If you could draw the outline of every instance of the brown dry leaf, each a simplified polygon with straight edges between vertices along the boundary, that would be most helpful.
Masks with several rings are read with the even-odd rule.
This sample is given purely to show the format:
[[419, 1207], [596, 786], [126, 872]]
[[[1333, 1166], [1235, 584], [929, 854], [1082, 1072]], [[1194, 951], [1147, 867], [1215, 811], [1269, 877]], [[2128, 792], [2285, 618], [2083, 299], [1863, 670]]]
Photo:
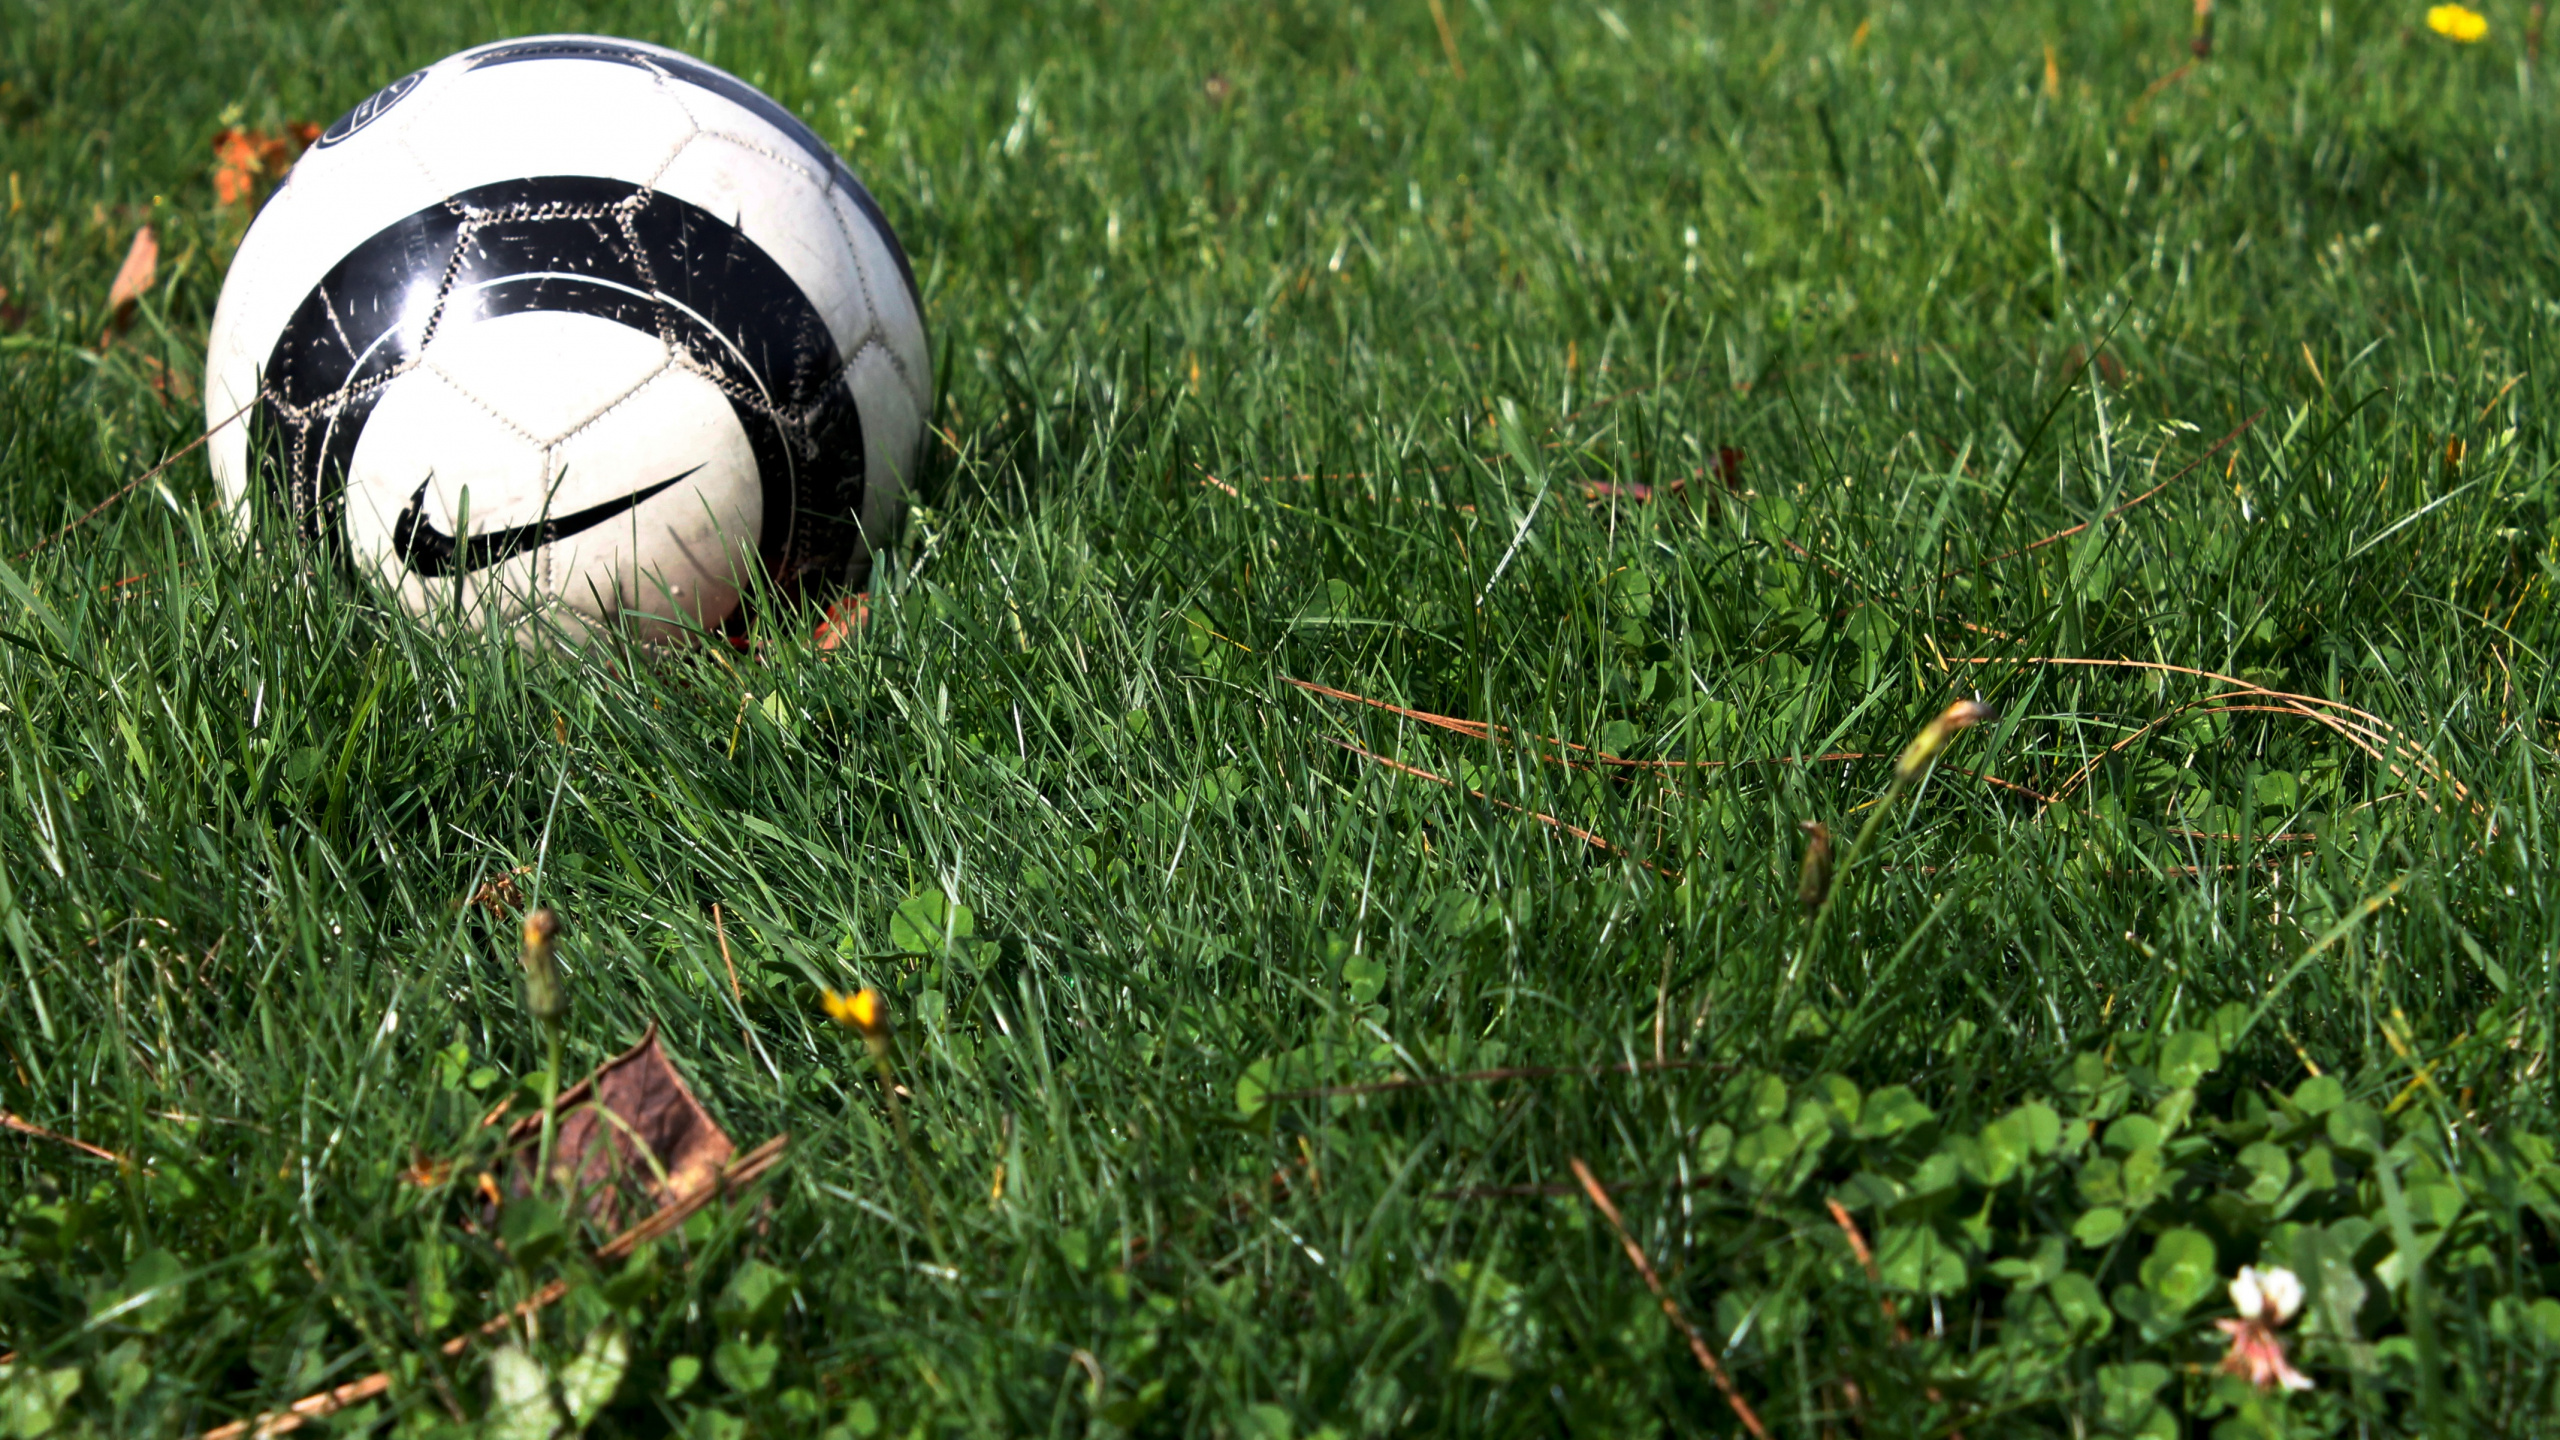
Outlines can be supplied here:
[[464, 903], [481, 909], [494, 918], [503, 920], [511, 918], [523, 909], [524, 900], [514, 877], [531, 874], [532, 866], [520, 866], [481, 883]]
[[[643, 1211], [683, 1202], [717, 1183], [736, 1145], [704, 1109], [662, 1049], [654, 1021], [639, 1042], [560, 1097], [552, 1157], [552, 1182], [570, 1181], [586, 1196], [587, 1213], [602, 1225], [615, 1225], [626, 1189], [646, 1198]], [[531, 1192], [542, 1117], [538, 1113], [521, 1118], [509, 1130], [508, 1194]]]
[[146, 224], [138, 229], [123, 261], [111, 284], [108, 300], [108, 330], [101, 342], [102, 347], [127, 328], [140, 299], [155, 285], [159, 246], [154, 228]]
[[6, 286], [0, 286], [0, 333], [14, 332], [22, 327], [26, 318], [25, 310], [10, 300], [10, 293]]

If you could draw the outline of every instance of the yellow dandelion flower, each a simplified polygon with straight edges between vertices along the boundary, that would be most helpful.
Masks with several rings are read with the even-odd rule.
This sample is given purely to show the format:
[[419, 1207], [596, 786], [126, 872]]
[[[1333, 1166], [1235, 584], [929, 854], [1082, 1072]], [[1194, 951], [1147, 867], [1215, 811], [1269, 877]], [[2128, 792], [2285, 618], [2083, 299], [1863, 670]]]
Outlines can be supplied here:
[[822, 991], [823, 1004], [830, 1018], [837, 1024], [859, 1031], [868, 1039], [878, 1040], [886, 1036], [890, 1026], [885, 1005], [877, 990], [866, 987], [849, 996], [827, 989]]
[[2489, 27], [2486, 17], [2462, 4], [2444, 4], [2431, 7], [2427, 13], [2427, 26], [2436, 33], [2458, 43], [2471, 44], [2484, 38]]

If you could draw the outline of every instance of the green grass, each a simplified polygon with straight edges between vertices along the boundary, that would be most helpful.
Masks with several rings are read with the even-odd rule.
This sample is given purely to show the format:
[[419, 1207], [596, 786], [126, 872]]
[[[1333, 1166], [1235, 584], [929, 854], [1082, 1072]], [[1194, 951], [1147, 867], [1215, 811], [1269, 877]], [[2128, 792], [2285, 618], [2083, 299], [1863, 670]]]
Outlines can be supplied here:
[[[15, 556], [195, 435], [149, 367], [192, 377], [236, 223], [215, 213], [208, 139], [221, 124], [325, 120], [394, 74], [501, 34], [587, 28], [677, 44], [746, 75], [809, 118], [873, 183], [925, 282], [950, 444], [849, 648], [811, 651], [809, 613], [768, 616], [753, 656], [551, 658], [418, 626], [227, 540], [196, 457], [0, 575], [0, 1108], [148, 1167], [0, 1133], [0, 1432], [192, 1432], [382, 1369], [393, 1390], [334, 1424], [422, 1432], [483, 1412], [488, 1365], [434, 1350], [556, 1274], [583, 1282], [526, 1343], [556, 1373], [601, 1327], [623, 1326], [634, 1358], [596, 1432], [1733, 1433], [1735, 1422], [1573, 1178], [1583, 1158], [1773, 1435], [2548, 1431], [2560, 1348], [2560, 1174], [2550, 1168], [2560, 885], [2552, 870], [2555, 434], [2540, 417], [2560, 302], [2554, 83], [2521, 67], [2524, 5], [2497, 0], [2485, 44], [2451, 46], [2409, 4], [2233, 5], [2190, 70], [2186, 4], [1528, 5], [1377, 6], [592, 4], [166, 5], [0, 0], [1, 528]], [[566, 917], [572, 1074], [659, 1024], [707, 1104], [742, 1144], [790, 1132], [786, 1166], [628, 1271], [493, 1244], [468, 1183], [489, 1152], [477, 1118], [543, 1063], [504, 926], [461, 902], [511, 866]], [[2253, 1260], [2303, 1270], [2322, 1332], [2292, 1341], [2318, 1390], [2269, 1400], [2213, 1376], [2224, 1278]], [[1808, 954], [1797, 823], [1854, 834], [1905, 740], [1953, 699], [1998, 709], [1886, 816]], [[864, 1057], [815, 997], [864, 982], [891, 994], [939, 1261]], [[141, 219], [161, 230], [164, 282], [103, 354], [107, 281]], [[2393, 729], [2345, 732], [2193, 670], [2353, 706]], [[939, 955], [912, 951], [920, 894], [965, 906], [975, 933]], [[1510, 1067], [1574, 1072], [1291, 1099], [1288, 1091]], [[1481, 739], [1285, 684], [1292, 678], [1502, 728]], [[1837, 1198], [1885, 1253], [1871, 1286], [1822, 1202]], [[1541, 735], [1686, 768], [1567, 765]]]

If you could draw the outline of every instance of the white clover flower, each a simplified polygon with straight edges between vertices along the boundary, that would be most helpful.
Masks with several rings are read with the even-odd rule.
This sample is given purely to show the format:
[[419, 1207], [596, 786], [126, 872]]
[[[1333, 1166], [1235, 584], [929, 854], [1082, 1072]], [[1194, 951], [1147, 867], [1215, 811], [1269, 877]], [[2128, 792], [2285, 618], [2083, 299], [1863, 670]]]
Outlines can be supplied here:
[[2299, 1311], [2304, 1297], [2304, 1287], [2296, 1273], [2282, 1267], [2272, 1267], [2262, 1270], [2254, 1266], [2243, 1266], [2228, 1288], [2232, 1302], [2241, 1315], [2253, 1319], [2264, 1317], [2271, 1327], [2285, 1324]]

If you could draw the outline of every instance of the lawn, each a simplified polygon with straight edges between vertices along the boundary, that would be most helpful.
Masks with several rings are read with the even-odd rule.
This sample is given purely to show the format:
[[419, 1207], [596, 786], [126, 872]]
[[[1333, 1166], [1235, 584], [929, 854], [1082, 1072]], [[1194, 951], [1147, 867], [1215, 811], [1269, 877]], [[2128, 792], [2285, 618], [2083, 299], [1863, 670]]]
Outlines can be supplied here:
[[[0, 1111], [0, 1435], [195, 1434], [383, 1373], [318, 1430], [486, 1434], [1905, 1435], [2548, 1434], [2560, 1409], [2560, 877], [2553, 873], [2555, 444], [2539, 415], [2560, 308], [2560, 77], [2536, 66], [2541, 6], [2490, 0], [2477, 44], [2436, 35], [2419, 0], [2224, 5], [2201, 58], [2186, 2], [1265, 4], [295, 3], [0, 0]], [[198, 452], [127, 488], [198, 435], [204, 332], [250, 203], [216, 194], [214, 136], [326, 121], [389, 79], [471, 42], [573, 28], [667, 42], [743, 74], [808, 119], [868, 180], [917, 263], [941, 373], [924, 495], [845, 645], [815, 646], [816, 606], [760, 614], [750, 647], [559, 654], [422, 628], [291, 551], [235, 543]], [[636, 1250], [536, 1199], [490, 1204], [504, 1124], [538, 1110], [549, 1064], [519, 976], [514, 905], [563, 916], [565, 1079], [657, 1034], [739, 1150], [787, 1134], [781, 1162]], [[2245, 1265], [2293, 1272], [2306, 1298], [2273, 1335], [2309, 1390], [2221, 1373]], [[888, 999], [897, 1102], [821, 994], [869, 985]], [[145, 222], [161, 248], [151, 287], [119, 317], [109, 283]], [[1904, 766], [1904, 746], [1963, 701], [1994, 713]]]

